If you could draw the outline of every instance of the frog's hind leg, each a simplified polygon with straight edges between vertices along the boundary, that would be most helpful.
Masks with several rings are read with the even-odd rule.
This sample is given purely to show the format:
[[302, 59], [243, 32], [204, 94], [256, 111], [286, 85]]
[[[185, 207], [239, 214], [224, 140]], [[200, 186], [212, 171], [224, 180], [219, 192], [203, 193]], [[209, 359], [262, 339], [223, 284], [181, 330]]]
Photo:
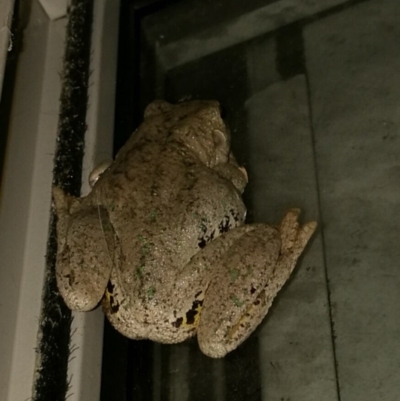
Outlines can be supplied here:
[[163, 305], [167, 318], [167, 326], [163, 328], [164, 332], [170, 332], [171, 343], [176, 342], [180, 342], [196, 334], [199, 323], [201, 319], [204, 299], [211, 281], [215, 279], [215, 270], [217, 270], [225, 254], [247, 233], [255, 229], [254, 225], [244, 225], [232, 230], [231, 230], [216, 238], [194, 256], [190, 260], [178, 275], [173, 288]]
[[300, 228], [298, 221], [299, 209], [292, 209], [287, 212], [279, 228], [266, 225], [253, 225], [254, 229], [240, 237], [217, 263], [214, 276], [206, 294], [198, 330], [198, 338], [200, 347], [204, 353], [212, 357], [221, 357], [234, 349], [250, 335], [261, 322], [267, 313], [276, 295], [290, 276], [298, 259], [316, 227], [316, 222], [309, 222]]

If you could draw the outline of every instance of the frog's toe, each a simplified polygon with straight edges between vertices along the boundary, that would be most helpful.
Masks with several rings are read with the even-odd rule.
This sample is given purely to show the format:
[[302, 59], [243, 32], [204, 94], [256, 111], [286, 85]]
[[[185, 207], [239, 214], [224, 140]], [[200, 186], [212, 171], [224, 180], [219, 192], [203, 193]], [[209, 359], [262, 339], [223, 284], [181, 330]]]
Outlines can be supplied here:
[[226, 348], [226, 344], [215, 341], [211, 341], [213, 340], [207, 337], [205, 338], [198, 339], [200, 350], [206, 355], [212, 358], [221, 358], [223, 357], [233, 349]]
[[300, 227], [298, 220], [300, 213], [300, 209], [296, 208], [288, 210], [281, 223], [280, 227], [281, 239], [282, 243], [281, 248], [281, 253], [285, 254], [290, 252], [293, 253], [301, 253], [304, 248], [314, 232], [316, 228], [317, 224], [315, 221], [309, 222]]
[[282, 246], [282, 251], [286, 251], [290, 250], [293, 246], [296, 240], [299, 228], [298, 218], [300, 214], [300, 209], [296, 208], [288, 210], [283, 219], [281, 223], [280, 227]]
[[90, 282], [84, 281], [72, 284], [70, 275], [57, 280], [57, 284], [60, 291], [67, 306], [72, 310], [81, 311], [89, 311], [97, 307], [104, 295], [105, 289], [101, 282], [91, 279]]
[[303, 249], [306, 245], [313, 234], [317, 227], [317, 222], [313, 221], [312, 221], [305, 224], [299, 229], [297, 239], [297, 243], [300, 248]]

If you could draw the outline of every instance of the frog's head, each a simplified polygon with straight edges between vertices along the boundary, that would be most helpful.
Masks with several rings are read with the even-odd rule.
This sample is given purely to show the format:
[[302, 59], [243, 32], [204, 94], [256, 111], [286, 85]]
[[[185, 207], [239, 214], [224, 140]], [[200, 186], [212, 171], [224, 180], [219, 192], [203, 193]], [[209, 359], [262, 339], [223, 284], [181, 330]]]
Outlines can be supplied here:
[[87, 311], [96, 307], [103, 297], [110, 275], [113, 264], [116, 239], [107, 211], [99, 206], [84, 206], [81, 198], [76, 198], [66, 194], [61, 188], [53, 187], [53, 195], [57, 216], [57, 237], [58, 247], [57, 251], [56, 274], [58, 288], [68, 307], [73, 310]]
[[186, 148], [202, 162], [209, 167], [212, 168], [219, 164], [227, 163], [229, 158], [230, 144], [230, 135], [221, 116], [220, 104], [216, 101], [203, 101], [197, 100], [174, 105], [163, 101], [155, 101], [148, 106], [145, 112], [145, 119], [149, 119], [160, 118], [160, 123], [167, 127], [169, 131], [169, 140], [178, 142]]

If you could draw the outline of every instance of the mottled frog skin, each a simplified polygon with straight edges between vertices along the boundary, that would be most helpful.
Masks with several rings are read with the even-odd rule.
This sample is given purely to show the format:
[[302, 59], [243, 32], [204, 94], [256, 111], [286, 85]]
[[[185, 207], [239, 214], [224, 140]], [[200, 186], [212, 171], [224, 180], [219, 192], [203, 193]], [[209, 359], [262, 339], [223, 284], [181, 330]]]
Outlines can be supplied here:
[[241, 196], [247, 182], [247, 172], [238, 165], [230, 149], [230, 136], [221, 117], [217, 101], [194, 101], [173, 105], [163, 101], [155, 101], [147, 107], [142, 124], [118, 153], [114, 162], [91, 175], [94, 186], [88, 196], [80, 198], [70, 196], [57, 187], [52, 189], [58, 220], [57, 225], [58, 247], [56, 270], [58, 287], [67, 305], [73, 310], [88, 311], [101, 304], [109, 320], [118, 331], [131, 339], [149, 339], [164, 343], [177, 343], [197, 334], [201, 351], [212, 357], [221, 357], [234, 349], [250, 335], [265, 316], [275, 296], [289, 277], [299, 257], [316, 227], [315, 221], [300, 227], [297, 221], [300, 210], [289, 209], [280, 226], [261, 224], [244, 225], [246, 209]]

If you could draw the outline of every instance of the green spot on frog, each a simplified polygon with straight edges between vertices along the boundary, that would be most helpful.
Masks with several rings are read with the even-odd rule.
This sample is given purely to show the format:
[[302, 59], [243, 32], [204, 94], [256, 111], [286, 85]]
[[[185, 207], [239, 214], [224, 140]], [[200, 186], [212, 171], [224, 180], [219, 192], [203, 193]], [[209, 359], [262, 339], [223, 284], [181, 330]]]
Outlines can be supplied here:
[[147, 291], [147, 295], [148, 299], [152, 299], [154, 295], [156, 290], [155, 289], [152, 285]]
[[112, 202], [109, 206], [109, 210], [112, 211], [116, 210], [115, 209], [115, 204], [113, 203]]
[[207, 227], [208, 219], [206, 215], [202, 215], [196, 212], [193, 212], [192, 216], [197, 220], [201, 220], [198, 223], [199, 229], [205, 232], [207, 229]]
[[108, 223], [103, 224], [103, 221], [102, 224], [102, 228], [104, 232], [108, 232], [112, 231], [111, 225]]
[[231, 298], [235, 306], [239, 307], [243, 306], [244, 302], [245, 301], [241, 301], [236, 295], [232, 295]]
[[136, 273], [139, 278], [142, 278], [143, 276], [144, 268], [144, 264], [142, 264], [136, 269]]
[[150, 220], [151, 222], [155, 222], [157, 219], [158, 215], [158, 211], [156, 210], [152, 210], [150, 213]]
[[151, 244], [149, 243], [144, 244], [141, 248], [140, 251], [143, 256], [148, 254], [150, 250]]
[[206, 231], [207, 229], [207, 227], [205, 223], [203, 222], [201, 222], [199, 226], [199, 227], [202, 231]]
[[232, 269], [230, 272], [230, 276], [232, 281], [234, 282], [239, 276], [239, 270], [235, 269]]
[[143, 258], [149, 253], [151, 248], [154, 244], [150, 242], [148, 242], [146, 237], [140, 234], [136, 236], [138, 240], [142, 244], [140, 248], [141, 257], [141, 261], [143, 262]]

